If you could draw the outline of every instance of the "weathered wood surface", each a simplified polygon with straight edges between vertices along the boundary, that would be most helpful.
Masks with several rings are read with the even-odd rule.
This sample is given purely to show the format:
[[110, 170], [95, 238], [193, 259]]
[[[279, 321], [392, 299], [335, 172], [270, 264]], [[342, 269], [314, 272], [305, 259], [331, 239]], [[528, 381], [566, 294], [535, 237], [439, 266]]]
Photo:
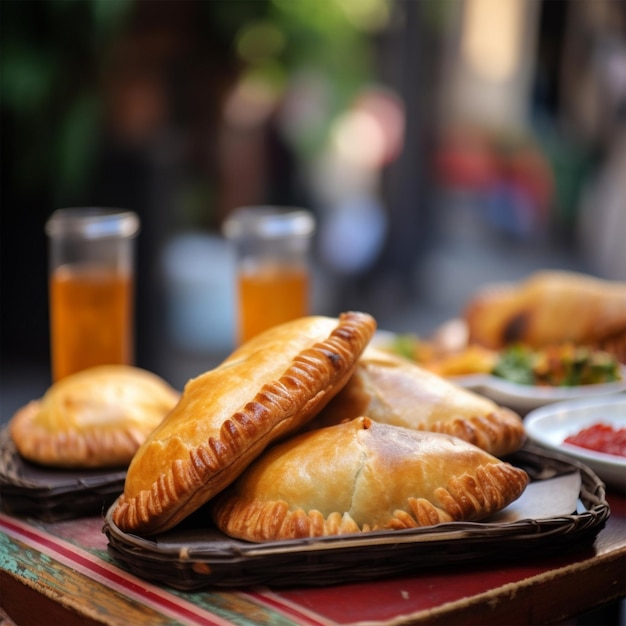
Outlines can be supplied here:
[[[101, 532], [101, 521], [97, 518], [53, 524], [19, 521], [25, 532], [25, 540], [0, 531], [0, 556], [2, 608], [21, 625], [90, 624], [99, 623], [128, 626], [189, 623], [246, 626], [265, 624], [284, 626], [292, 624], [321, 625], [404, 623], [419, 624], [525, 624], [558, 622], [594, 608], [626, 597], [626, 499], [613, 493], [609, 498], [612, 513], [593, 544], [585, 547], [572, 546], [555, 556], [529, 555], [528, 561], [492, 566], [478, 563], [446, 571], [422, 572], [393, 579], [318, 588], [295, 587], [291, 589], [179, 592], [152, 585], [120, 570], [106, 553], [106, 542]], [[8, 524], [13, 518], [0, 516]]]

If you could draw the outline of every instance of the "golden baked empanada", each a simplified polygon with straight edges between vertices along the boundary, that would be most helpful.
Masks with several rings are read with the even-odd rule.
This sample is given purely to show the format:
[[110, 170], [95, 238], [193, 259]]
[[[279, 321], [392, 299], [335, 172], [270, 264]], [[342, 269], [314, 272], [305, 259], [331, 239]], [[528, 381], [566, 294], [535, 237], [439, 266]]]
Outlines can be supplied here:
[[503, 508], [520, 496], [529, 481], [526, 472], [500, 460], [480, 449], [457, 438], [438, 433], [422, 432], [378, 423], [366, 417], [359, 417], [349, 422], [301, 434], [275, 446], [256, 460], [237, 481], [216, 497], [210, 505], [213, 518], [219, 529], [233, 537], [255, 542], [384, 530], [394, 530], [434, 525], [444, 522], [480, 520]]
[[522, 343], [534, 348], [541, 348], [551, 344], [570, 343], [606, 350], [622, 362], [626, 362], [626, 283], [601, 279], [578, 273], [562, 271], [540, 271], [520, 282], [488, 285], [479, 290], [465, 305], [464, 318], [468, 326], [469, 343], [476, 343], [492, 349], [499, 349], [515, 343]]
[[9, 424], [11, 436], [19, 453], [25, 458], [43, 465], [71, 468], [98, 468], [123, 466], [128, 464], [140, 445], [176, 403], [180, 394], [155, 374], [136, 367], [121, 365], [108, 365], [89, 368], [55, 382], [40, 400], [33, 400], [15, 414]]
[[455, 384], [400, 356], [370, 346], [364, 352], [351, 379], [310, 425], [311, 428], [327, 426], [365, 415], [379, 422], [413, 429], [444, 433], [456, 436], [473, 444], [496, 456], [503, 456], [520, 448], [525, 438], [522, 419], [512, 410], [498, 405], [489, 399]]
[[375, 319], [364, 313], [343, 313], [339, 319], [319, 316], [306, 317], [272, 328], [247, 342], [216, 368], [188, 382], [179, 403], [138, 451], [128, 469], [124, 491], [112, 513], [114, 521], [121, 530], [152, 535], [172, 527], [228, 485], [272, 442], [301, 427], [315, 415], [348, 380], [360, 355], [375, 331]]

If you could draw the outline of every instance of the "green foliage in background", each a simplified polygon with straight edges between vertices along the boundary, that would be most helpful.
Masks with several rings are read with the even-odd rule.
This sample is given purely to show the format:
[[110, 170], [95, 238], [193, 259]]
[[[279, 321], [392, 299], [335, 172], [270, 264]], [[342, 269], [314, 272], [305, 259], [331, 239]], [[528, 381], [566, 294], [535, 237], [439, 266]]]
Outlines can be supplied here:
[[13, 138], [11, 155], [5, 153], [4, 158], [12, 160], [13, 183], [20, 189], [26, 190], [42, 186], [49, 188], [59, 200], [77, 191], [87, 181], [96, 146], [94, 142], [101, 119], [101, 105], [98, 95], [98, 65], [103, 54], [123, 27], [133, 5], [125, 0], [74, 0], [31, 2], [8, 1], [0, 2], [0, 57], [1, 61], [0, 84], [0, 102], [3, 124]]
[[[102, 73], [111, 48], [131, 23], [138, 0], [45, 0], [34, 2], [3, 0], [0, 4], [0, 104], [4, 134], [9, 136], [10, 153], [3, 156], [11, 161], [11, 183], [26, 193], [34, 188], [46, 190], [55, 205], [64, 204], [79, 196], [90, 182], [103, 126]], [[328, 108], [322, 119], [303, 132], [298, 147], [304, 156], [314, 153], [323, 143], [330, 118], [346, 106], [361, 85], [370, 80], [374, 69], [371, 35], [388, 16], [390, 5], [387, 0], [362, 0], [356, 3], [349, 0], [216, 0], [198, 2], [196, 7], [202, 23], [195, 26], [234, 57], [246, 34], [251, 38], [248, 58], [239, 58], [240, 72], [253, 73], [281, 91], [298, 72], [315, 74], [328, 86]]]

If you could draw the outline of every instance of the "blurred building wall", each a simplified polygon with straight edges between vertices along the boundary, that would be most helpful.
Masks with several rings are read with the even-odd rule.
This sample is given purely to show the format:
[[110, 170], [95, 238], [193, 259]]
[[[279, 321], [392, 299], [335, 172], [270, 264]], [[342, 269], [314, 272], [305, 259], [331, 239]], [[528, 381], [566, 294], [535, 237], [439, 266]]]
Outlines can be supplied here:
[[514, 132], [525, 131], [529, 128], [530, 98], [535, 68], [538, 20], [541, 3], [536, 0], [467, 0], [462, 3], [455, 3], [456, 13], [453, 27], [448, 36], [443, 63], [443, 71], [446, 76], [439, 101], [443, 124], [463, 123], [472, 124]]

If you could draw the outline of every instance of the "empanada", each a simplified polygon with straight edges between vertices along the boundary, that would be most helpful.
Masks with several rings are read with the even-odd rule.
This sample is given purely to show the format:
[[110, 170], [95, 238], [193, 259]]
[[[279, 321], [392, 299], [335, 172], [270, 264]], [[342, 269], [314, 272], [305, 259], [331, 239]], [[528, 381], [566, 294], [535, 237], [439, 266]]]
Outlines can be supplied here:
[[269, 329], [243, 345], [216, 368], [188, 382], [179, 403], [138, 451], [128, 469], [124, 491], [112, 513], [114, 521], [120, 529], [140, 534], [153, 534], [171, 528], [229, 484], [271, 443], [299, 428], [315, 416], [350, 377], [359, 357], [375, 331], [375, 320], [365, 313], [351, 312], [342, 314], [339, 319], [319, 316], [306, 317]]
[[375, 422], [366, 417], [360, 417], [348, 422], [298, 435], [268, 450], [243, 473], [237, 481], [214, 499], [210, 506], [215, 525], [231, 537], [256, 542], [430, 526], [444, 522], [481, 520], [503, 508], [520, 496], [529, 481], [525, 471], [503, 462], [482, 450], [457, 438], [437, 433], [421, 432]]
[[55, 382], [40, 400], [33, 400], [15, 414], [9, 424], [11, 436], [19, 453], [28, 460], [44, 465], [68, 468], [101, 468], [127, 465], [141, 444], [176, 403], [180, 394], [155, 374], [136, 367], [121, 365], [107, 365], [89, 368]]
[[563, 271], [540, 271], [520, 282], [488, 285], [479, 290], [467, 303], [463, 315], [468, 327], [469, 343], [476, 343], [491, 349], [499, 349], [515, 343], [522, 343], [534, 348], [541, 348], [552, 344], [571, 343], [604, 350], [612, 354], [621, 362], [626, 362], [626, 283], [601, 279], [579, 273]]
[[456, 436], [473, 444], [496, 456], [502, 456], [517, 450], [526, 438], [523, 423], [519, 415], [509, 409], [498, 405], [489, 399], [455, 384], [398, 355], [370, 346], [365, 351], [359, 361], [352, 377], [345, 386], [310, 425], [311, 428], [331, 425], [365, 415], [379, 422], [413, 429], [444, 433]]

